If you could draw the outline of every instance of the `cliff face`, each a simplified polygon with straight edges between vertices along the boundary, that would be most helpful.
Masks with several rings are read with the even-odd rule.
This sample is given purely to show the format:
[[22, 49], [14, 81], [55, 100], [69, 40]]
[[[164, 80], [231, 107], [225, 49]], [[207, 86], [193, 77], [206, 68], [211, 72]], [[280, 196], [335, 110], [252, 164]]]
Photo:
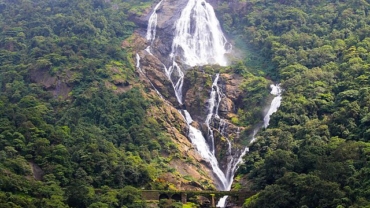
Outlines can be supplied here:
[[[151, 53], [160, 60], [167, 66], [166, 60], [171, 52], [171, 45], [174, 35], [174, 26], [176, 21], [179, 17], [183, 8], [185, 7], [188, 1], [186, 0], [164, 0], [155, 12], [156, 12], [158, 16], [157, 20], [157, 25], [156, 36], [162, 38], [156, 38], [153, 43], [147, 43], [147, 45], [151, 44], [152, 45], [151, 49]], [[134, 16], [133, 18], [134, 22], [138, 24], [140, 27], [140, 29], [136, 31], [145, 39], [147, 27], [148, 25], [148, 21], [153, 12], [153, 8], [157, 5], [153, 4], [151, 9], [146, 11], [146, 14], [141, 16]]]
[[[238, 155], [232, 155], [228, 152], [229, 146], [227, 139], [231, 142], [232, 154], [239, 154], [242, 149], [240, 134], [245, 128], [238, 126], [232, 122], [232, 118], [236, 117], [238, 106], [240, 106], [245, 95], [242, 91], [240, 86], [242, 83], [242, 77], [230, 72], [226, 73], [220, 73], [219, 84], [221, 92], [221, 99], [218, 111], [218, 117], [214, 115], [210, 126], [213, 132], [215, 144], [215, 151], [222, 170], [225, 170], [230, 158]], [[211, 85], [214, 78], [213, 73], [206, 73], [204, 68], [212, 68], [219, 69], [219, 66], [208, 66], [204, 67], [197, 67], [187, 72], [184, 84], [185, 107], [193, 117], [196, 124], [203, 133], [206, 138], [209, 133], [207, 127], [205, 124], [205, 119], [208, 113], [209, 99], [211, 91]]]
[[194, 190], [214, 188], [212, 180], [210, 177], [212, 173], [209, 168], [207, 163], [203, 160], [186, 136], [188, 131], [188, 127], [179, 111], [167, 102], [163, 102], [163, 100], [158, 98], [158, 94], [152, 90], [146, 95], [152, 99], [159, 99], [156, 105], [151, 107], [147, 113], [148, 118], [156, 120], [165, 132], [167, 132], [166, 137], [171, 138], [174, 144], [171, 148], [166, 151], [162, 152], [162, 155], [168, 158], [168, 165], [173, 168], [173, 171], [169, 172], [158, 177], [158, 180], [170, 184], [175, 188], [181, 190]]
[[[141, 27], [128, 39], [123, 42], [122, 47], [132, 50], [132, 62], [137, 61], [136, 73], [143, 84], [153, 92], [152, 96], [159, 96], [164, 100], [163, 105], [155, 107], [148, 116], [160, 119], [169, 136], [175, 141], [181, 158], [188, 158], [188, 160], [182, 160], [178, 158], [171, 161], [170, 165], [178, 171], [182, 176], [189, 175], [198, 180], [209, 181], [212, 172], [209, 166], [199, 155], [187, 137], [188, 133], [187, 125], [184, 120], [183, 116], [175, 109], [186, 109], [190, 114], [194, 121], [191, 125], [195, 126], [202, 131], [205, 138], [209, 135], [209, 128], [204, 124], [208, 113], [209, 99], [212, 88], [212, 84], [216, 73], [220, 73], [218, 84], [220, 88], [222, 96], [219, 107], [218, 116], [214, 116], [210, 125], [211, 131], [213, 132], [215, 144], [215, 153], [222, 170], [225, 171], [227, 166], [234, 154], [240, 154], [243, 148], [241, 144], [240, 133], [244, 129], [231, 120], [236, 117], [238, 109], [246, 95], [242, 93], [241, 86], [243, 79], [240, 75], [233, 74], [231, 69], [216, 65], [188, 68], [182, 66], [184, 74], [183, 95], [183, 105], [179, 106], [172, 84], [166, 75], [165, 67], [170, 65], [168, 57], [172, 49], [171, 47], [174, 35], [174, 25], [186, 4], [187, 0], [174, 1], [174, 0], [167, 1], [163, 1], [156, 11], [158, 18], [156, 30], [156, 37], [153, 42], [149, 42], [145, 39], [147, 28], [147, 22], [153, 11], [152, 10], [142, 17], [137, 17], [137, 21], [140, 22]], [[195, 169], [189, 161], [195, 161], [199, 165]], [[209, 1], [216, 6], [223, 2], [215, 1]], [[177, 189], [185, 188], [185, 186], [178, 184]], [[173, 175], [171, 176], [164, 176], [168, 181]], [[232, 149], [231, 154], [229, 151], [230, 147]]]

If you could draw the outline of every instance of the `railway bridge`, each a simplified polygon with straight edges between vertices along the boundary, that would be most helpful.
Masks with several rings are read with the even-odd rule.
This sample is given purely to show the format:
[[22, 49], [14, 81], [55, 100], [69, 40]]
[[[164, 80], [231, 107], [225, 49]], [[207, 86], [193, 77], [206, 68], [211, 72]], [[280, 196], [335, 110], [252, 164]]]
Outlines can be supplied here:
[[184, 191], [162, 190], [142, 190], [141, 192], [144, 200], [149, 201], [158, 201], [162, 199], [171, 199], [175, 201], [182, 202], [183, 204], [187, 203], [189, 199], [193, 198], [193, 199], [197, 197], [202, 196], [203, 199], [202, 204], [209, 207], [215, 207], [217, 201], [224, 196], [229, 196], [235, 205], [240, 206], [244, 203], [245, 199], [249, 198], [255, 194], [255, 192], [245, 191]]

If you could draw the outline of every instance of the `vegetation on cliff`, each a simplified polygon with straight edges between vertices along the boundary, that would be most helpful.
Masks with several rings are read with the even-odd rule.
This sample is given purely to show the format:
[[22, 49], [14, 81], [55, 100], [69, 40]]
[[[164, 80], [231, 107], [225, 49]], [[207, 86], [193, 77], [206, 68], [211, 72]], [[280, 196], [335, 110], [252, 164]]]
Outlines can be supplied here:
[[[55, 1], [27, 0], [10, 1], [0, 0], [0, 174], [0, 207], [142, 207], [137, 188], [170, 189], [171, 183], [160, 178], [162, 174], [172, 173], [176, 176], [175, 170], [168, 165], [172, 158], [183, 158], [163, 125], [165, 121], [147, 118], [147, 113], [155, 107], [163, 105], [163, 101], [150, 95], [136, 78], [130, 52], [121, 49], [121, 42], [133, 33], [136, 24], [128, 19], [134, 14], [140, 14], [152, 4], [133, 1], [119, 1], [87, 0], [75, 1], [59, 0]], [[200, 187], [213, 187], [206, 180]]]
[[[142, 207], [137, 188], [167, 189], [176, 187], [159, 176], [168, 173], [177, 173], [168, 165], [172, 162], [186, 160], [190, 163], [196, 163], [177, 148], [171, 136], [178, 138], [179, 134], [169, 135], [166, 118], [148, 117], [148, 113], [163, 112], [163, 101], [150, 95], [150, 91], [142, 85], [135, 74], [131, 51], [121, 49], [121, 42], [132, 34], [136, 26], [131, 15], [141, 15], [154, 2], [150, 1], [82, 0], [77, 1], [57, 0], [0, 0], [0, 207]], [[244, 77], [241, 88], [245, 94], [236, 114], [230, 119], [235, 124], [251, 128], [263, 117], [260, 112], [268, 91], [268, 79], [280, 81], [284, 90], [282, 104], [278, 112], [272, 116], [269, 128], [260, 132], [239, 170], [239, 177], [247, 177], [251, 182], [250, 188], [259, 193], [245, 202], [245, 207], [363, 207], [370, 206], [369, 182], [370, 128], [370, 25], [369, 10], [370, 4], [369, 0], [334, 1], [281, 1], [265, 0], [235, 1], [220, 1], [217, 10], [225, 31], [237, 41], [238, 46], [248, 46], [245, 59], [224, 70]], [[212, 188], [208, 181], [203, 180], [193, 184], [203, 188]], [[174, 131], [181, 131], [181, 124], [177, 123]], [[213, 83], [208, 76], [205, 85]], [[194, 181], [191, 175], [185, 178]]]
[[270, 59], [276, 69], [274, 73], [281, 83], [284, 90], [282, 106], [272, 117], [269, 128], [261, 132], [245, 158], [245, 162], [239, 170], [239, 174], [247, 174], [252, 183], [252, 189], [259, 191], [258, 195], [246, 203], [245, 207], [365, 207], [370, 205], [369, 178], [370, 132], [369, 128], [370, 86], [370, 21], [369, 14], [370, 2], [357, 0], [349, 1], [255, 1], [247, 1], [244, 16], [235, 16], [242, 25], [234, 25], [244, 30], [240, 35], [252, 47], [257, 48], [264, 57]]

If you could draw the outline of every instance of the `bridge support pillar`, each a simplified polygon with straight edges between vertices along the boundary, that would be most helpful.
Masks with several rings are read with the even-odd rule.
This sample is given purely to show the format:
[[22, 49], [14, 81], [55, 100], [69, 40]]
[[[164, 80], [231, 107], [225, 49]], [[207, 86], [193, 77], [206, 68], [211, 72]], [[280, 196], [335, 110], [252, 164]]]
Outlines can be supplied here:
[[211, 207], [216, 207], [215, 202], [215, 194], [210, 194], [211, 196]]
[[187, 202], [187, 193], [181, 193], [181, 199], [183, 204], [186, 204]]

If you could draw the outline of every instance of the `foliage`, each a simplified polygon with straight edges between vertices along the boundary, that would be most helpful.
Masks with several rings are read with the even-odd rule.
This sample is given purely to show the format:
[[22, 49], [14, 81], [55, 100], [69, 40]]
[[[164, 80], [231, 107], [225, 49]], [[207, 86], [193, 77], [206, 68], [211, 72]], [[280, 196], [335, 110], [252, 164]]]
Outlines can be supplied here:
[[110, 86], [122, 89], [135, 82], [134, 70], [129, 62], [129, 54], [120, 47], [122, 41], [132, 34], [136, 26], [130, 19], [148, 6], [150, 1], [143, 3], [135, 1], [106, 1], [102, 0], [62, 1], [18, 0], [20, 1], [0, 1], [0, 158], [0, 207], [146, 207], [141, 202], [141, 195], [137, 188], [154, 186], [156, 177], [168, 166], [160, 163], [162, 149], [169, 140], [159, 123], [145, 118], [150, 106], [156, 106], [158, 102], [146, 97], [141, 85], [125, 89], [125, 93], [114, 92]]
[[239, 170], [239, 174], [246, 175], [253, 183], [252, 188], [260, 193], [247, 202], [245, 207], [364, 207], [370, 204], [368, 172], [369, 166], [367, 159], [369, 155], [369, 115], [368, 110], [370, 106], [369, 94], [370, 38], [369, 1], [268, 1], [253, 0], [245, 8], [245, 16], [236, 16], [245, 23], [241, 26], [234, 26], [243, 38], [266, 58], [270, 59], [276, 67], [276, 75], [280, 80], [284, 89], [282, 105], [272, 117], [268, 128], [259, 133], [256, 142], [252, 144], [243, 164]]
[[[137, 188], [165, 186], [155, 182], [160, 172], [170, 170], [162, 156], [174, 149], [159, 121], [145, 118], [150, 108], [159, 102], [146, 97], [141, 85], [126, 87], [136, 82], [129, 52], [121, 49], [120, 43], [132, 33], [137, 26], [131, 20], [151, 5], [151, 1], [82, 0], [78, 1], [57, 0], [20, 0], [12, 1], [0, 0], [0, 207], [144, 207]], [[246, 59], [231, 66], [232, 71], [244, 77], [242, 88], [246, 98], [233, 119], [234, 123], [246, 126], [255, 124], [261, 117], [258, 113], [267, 96], [269, 79], [279, 80], [284, 90], [282, 106], [272, 117], [268, 128], [259, 133], [257, 141], [252, 144], [238, 173], [248, 177], [258, 194], [247, 201], [245, 207], [370, 207], [369, 181], [370, 95], [370, 35], [369, 0], [292, 1], [252, 0], [248, 1], [232, 1], [245, 5], [240, 8], [230, 8], [228, 2], [221, 2], [218, 11], [224, 29], [245, 47], [249, 47]], [[225, 70], [212, 67], [204, 67], [207, 72]], [[180, 205], [161, 202], [163, 206], [176, 207]], [[206, 84], [211, 85], [213, 80], [206, 80]]]

